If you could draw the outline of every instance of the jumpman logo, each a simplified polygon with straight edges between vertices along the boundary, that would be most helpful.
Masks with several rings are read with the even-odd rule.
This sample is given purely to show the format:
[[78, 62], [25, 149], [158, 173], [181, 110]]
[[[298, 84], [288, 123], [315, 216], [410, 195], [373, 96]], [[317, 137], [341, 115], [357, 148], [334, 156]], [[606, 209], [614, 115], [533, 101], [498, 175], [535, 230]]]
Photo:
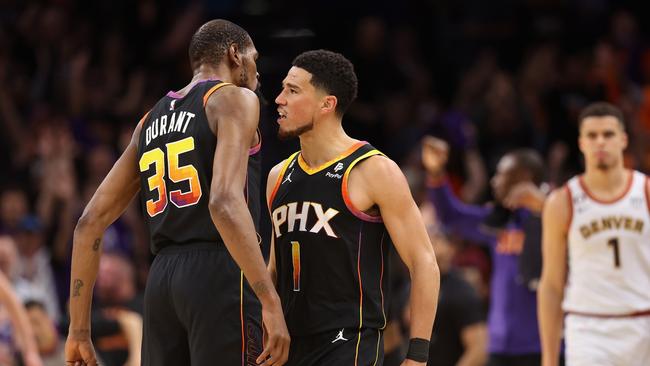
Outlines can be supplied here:
[[291, 170], [291, 172], [287, 175], [285, 179], [282, 183], [283, 184], [287, 182], [292, 183], [291, 178], [290, 180], [291, 175], [293, 172], [293, 170]]
[[346, 341], [349, 339], [344, 338], [343, 334], [344, 330], [345, 329], [341, 329], [338, 333], [336, 337], [331, 343], [334, 343], [340, 340]]

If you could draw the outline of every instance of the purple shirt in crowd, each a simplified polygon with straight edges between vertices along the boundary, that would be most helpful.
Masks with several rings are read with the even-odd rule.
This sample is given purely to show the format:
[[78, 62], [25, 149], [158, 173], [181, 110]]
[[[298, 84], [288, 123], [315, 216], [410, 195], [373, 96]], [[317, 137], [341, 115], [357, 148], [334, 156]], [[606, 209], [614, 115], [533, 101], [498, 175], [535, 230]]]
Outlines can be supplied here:
[[[523, 241], [522, 222], [531, 214], [525, 210], [517, 210], [504, 232], [498, 235], [481, 229], [481, 224], [491, 210], [487, 207], [465, 204], [455, 197], [448, 183], [440, 186], [430, 186], [428, 195], [436, 210], [440, 222], [447, 231], [477, 244], [489, 246], [492, 257], [492, 271], [490, 305], [488, 320], [489, 338], [489, 350], [490, 354], [515, 355], [537, 353], [541, 352], [537, 320], [536, 292], [529, 290], [525, 284], [518, 280], [518, 259]], [[518, 243], [503, 243], [508, 236]]]

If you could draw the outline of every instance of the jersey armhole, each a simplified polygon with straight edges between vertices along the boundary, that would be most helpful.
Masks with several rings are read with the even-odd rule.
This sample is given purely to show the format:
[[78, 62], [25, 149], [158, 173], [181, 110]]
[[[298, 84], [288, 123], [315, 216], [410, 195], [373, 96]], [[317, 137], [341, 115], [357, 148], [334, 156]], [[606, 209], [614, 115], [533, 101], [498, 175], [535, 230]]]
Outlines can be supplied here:
[[260, 151], [262, 144], [262, 136], [260, 131], [259, 128], [256, 131], [257, 137], [258, 135], [259, 140], [257, 144], [249, 148], [249, 156], [254, 155]]
[[368, 152], [357, 158], [350, 164], [346, 170], [342, 179], [342, 196], [346, 206], [351, 213], [360, 219], [365, 221], [377, 223], [383, 222], [382, 217], [378, 216], [369, 215], [355, 207], [351, 200], [349, 196], [348, 183], [349, 175], [354, 166], [359, 162], [365, 159], [375, 155], [384, 155], [379, 151], [375, 149]]
[[567, 198], [568, 202], [569, 210], [568, 212], [569, 216], [567, 220], [567, 224], [566, 228], [567, 232], [568, 233], [572, 223], [573, 215], [573, 202], [571, 190], [568, 183], [564, 186], [567, 193]]
[[137, 125], [140, 126], [144, 124], [144, 122], [147, 118], [151, 111], [150, 109], [149, 111], [145, 113], [141, 119], [139, 121]]
[[203, 97], [203, 105], [204, 109], [210, 96], [215, 92], [222, 87], [229, 85], [233, 85], [232, 83], [222, 82], [215, 85], [206, 92]]
[[288, 158], [286, 160], [277, 178], [275, 185], [267, 203], [269, 211], [270, 213], [272, 209], [272, 204], [275, 196], [280, 186], [285, 173], [287, 169], [290, 164], [294, 159], [299, 152], [299, 151], [293, 154]]
[[[138, 128], [143, 128], [144, 123], [151, 111], [151, 109], [144, 114], [144, 115], [139, 121], [136, 126], [136, 130]], [[139, 150], [141, 135], [142, 137], [142, 131], [141, 129], [140, 134], [136, 140], [135, 138], [136, 145], [136, 149]]]

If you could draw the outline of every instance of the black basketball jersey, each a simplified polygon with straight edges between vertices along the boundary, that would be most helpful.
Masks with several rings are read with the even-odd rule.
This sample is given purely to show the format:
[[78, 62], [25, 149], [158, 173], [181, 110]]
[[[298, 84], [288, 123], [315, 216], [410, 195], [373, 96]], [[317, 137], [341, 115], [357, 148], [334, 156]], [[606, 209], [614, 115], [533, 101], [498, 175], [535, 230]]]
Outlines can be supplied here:
[[[138, 147], [138, 162], [141, 180], [141, 198], [144, 216], [150, 233], [152, 253], [156, 253], [166, 246], [202, 242], [223, 243], [210, 215], [208, 207], [211, 181], [213, 173], [213, 162], [217, 141], [215, 134], [210, 129], [205, 111], [205, 105], [210, 95], [222, 87], [235, 87], [230, 84], [215, 80], [207, 80], [198, 83], [184, 96], [171, 92], [159, 100], [149, 113], [141, 120], [142, 126]], [[245, 193], [256, 228], [258, 230], [260, 210], [260, 176], [261, 172], [260, 145], [252, 147], [249, 154], [247, 184]]]
[[269, 202], [275, 245], [275, 256], [277, 271], [277, 285], [289, 331], [292, 336], [312, 335], [317, 333], [344, 328], [372, 328], [383, 329], [386, 324], [385, 309], [388, 279], [388, 250], [391, 240], [380, 217], [368, 215], [353, 207], [347, 193], [347, 181], [350, 172], [357, 163], [371, 156], [381, 153], [365, 142], [359, 142], [337, 158], [317, 168], [309, 168], [298, 151], [286, 160]]

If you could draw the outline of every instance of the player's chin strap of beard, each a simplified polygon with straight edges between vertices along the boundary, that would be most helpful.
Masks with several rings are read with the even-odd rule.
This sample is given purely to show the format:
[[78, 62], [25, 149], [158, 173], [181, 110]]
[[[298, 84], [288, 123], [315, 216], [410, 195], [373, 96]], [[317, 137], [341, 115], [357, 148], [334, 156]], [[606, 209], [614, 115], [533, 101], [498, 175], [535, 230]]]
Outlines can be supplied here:
[[408, 352], [407, 353], [406, 358], [417, 362], [428, 362], [429, 346], [429, 340], [424, 339], [420, 338], [411, 338], [409, 342]]

